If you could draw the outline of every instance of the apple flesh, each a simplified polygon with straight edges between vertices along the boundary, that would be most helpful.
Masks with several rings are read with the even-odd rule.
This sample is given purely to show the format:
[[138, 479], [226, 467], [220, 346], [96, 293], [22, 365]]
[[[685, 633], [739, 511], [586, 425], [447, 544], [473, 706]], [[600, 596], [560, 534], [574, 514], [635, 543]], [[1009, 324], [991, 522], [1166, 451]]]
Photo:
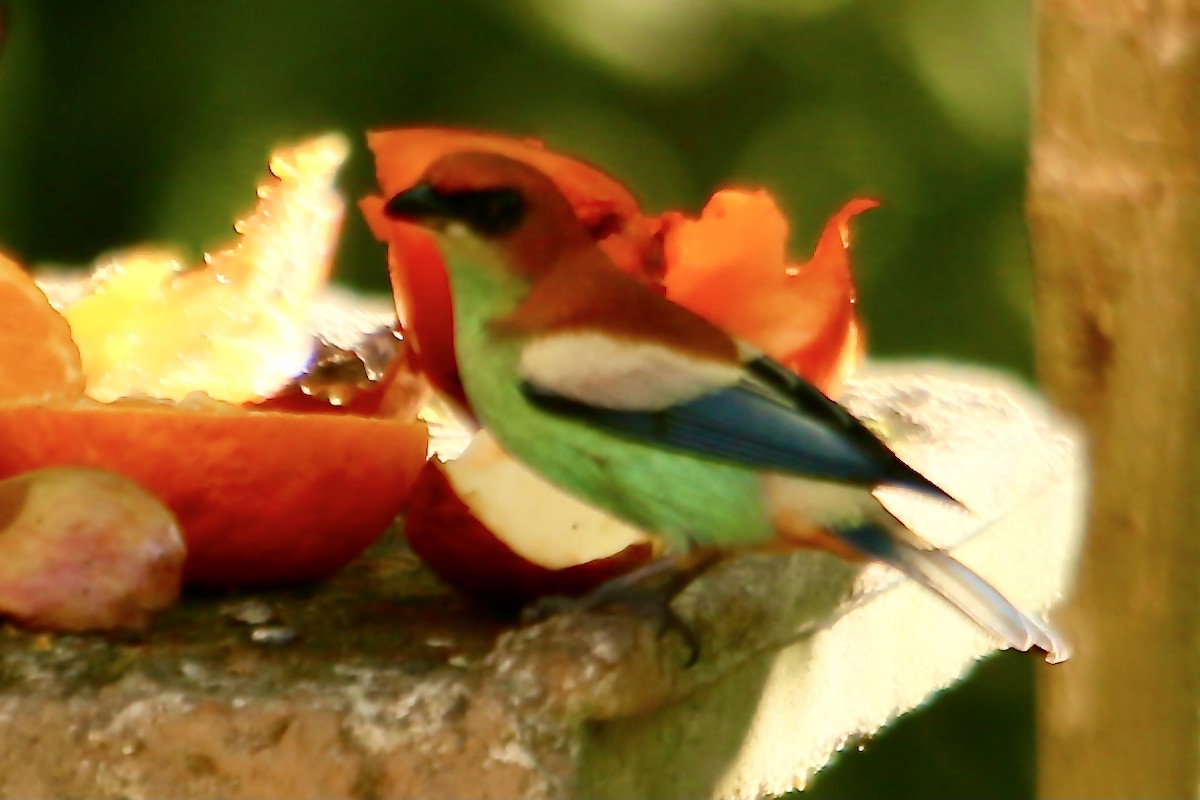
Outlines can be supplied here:
[[656, 540], [563, 492], [505, 453], [486, 430], [475, 434], [464, 453], [449, 461], [430, 460], [416, 480], [404, 528], [411, 547], [443, 580], [475, 599], [502, 610], [513, 610], [540, 596], [583, 594], [612, 578], [650, 560], [657, 552]]
[[156, 497], [129, 478], [109, 471], [79, 467], [57, 467], [30, 471], [0, 482], [0, 614], [23, 626], [39, 630], [81, 631], [144, 627], [153, 613], [174, 604], [180, 593], [186, 549], [176, 518]]

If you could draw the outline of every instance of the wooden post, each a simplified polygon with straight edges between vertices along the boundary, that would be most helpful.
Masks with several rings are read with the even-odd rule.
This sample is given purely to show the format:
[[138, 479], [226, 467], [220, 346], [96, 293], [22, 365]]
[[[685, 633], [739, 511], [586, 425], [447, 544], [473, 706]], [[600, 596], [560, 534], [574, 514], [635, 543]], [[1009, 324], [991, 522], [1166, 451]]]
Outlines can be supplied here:
[[1074, 600], [1059, 617], [1076, 645], [1072, 662], [1040, 674], [1040, 795], [1047, 797], [1200, 797], [1200, 368], [1200, 0], [1040, 0], [1037, 4], [1037, 96], [1029, 208], [1037, 275], [1039, 369], [1046, 388], [1061, 406], [1080, 417], [1090, 433], [1093, 469], [1090, 531]]

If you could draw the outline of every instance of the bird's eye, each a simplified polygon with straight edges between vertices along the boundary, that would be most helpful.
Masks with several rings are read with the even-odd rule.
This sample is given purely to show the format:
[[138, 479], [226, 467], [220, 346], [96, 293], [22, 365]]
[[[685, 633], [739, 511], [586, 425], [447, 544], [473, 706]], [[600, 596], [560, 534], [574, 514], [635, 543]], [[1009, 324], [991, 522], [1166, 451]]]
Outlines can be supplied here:
[[455, 215], [476, 233], [483, 236], [492, 237], [500, 236], [516, 228], [523, 219], [525, 212], [525, 201], [518, 191], [511, 189], [493, 189], [457, 193], [448, 198], [454, 209]]

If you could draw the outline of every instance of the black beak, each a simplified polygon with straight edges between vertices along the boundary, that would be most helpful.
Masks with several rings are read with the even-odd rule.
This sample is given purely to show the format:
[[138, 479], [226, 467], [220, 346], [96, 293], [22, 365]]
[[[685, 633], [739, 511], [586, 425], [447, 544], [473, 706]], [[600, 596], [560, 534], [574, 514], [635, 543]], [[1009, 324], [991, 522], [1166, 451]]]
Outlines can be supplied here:
[[439, 193], [427, 183], [419, 183], [393, 196], [384, 206], [385, 215], [394, 220], [417, 223], [436, 218], [445, 218], [451, 216], [452, 210], [445, 196]]

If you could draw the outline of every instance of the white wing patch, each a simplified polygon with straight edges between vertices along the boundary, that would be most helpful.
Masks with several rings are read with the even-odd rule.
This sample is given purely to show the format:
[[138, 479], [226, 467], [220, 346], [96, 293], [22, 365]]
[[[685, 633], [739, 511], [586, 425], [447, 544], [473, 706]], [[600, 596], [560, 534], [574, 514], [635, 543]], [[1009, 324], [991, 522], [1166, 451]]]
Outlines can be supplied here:
[[533, 339], [522, 351], [519, 366], [520, 376], [535, 388], [593, 406], [615, 410], [656, 411], [697, 398], [714, 390], [735, 384], [741, 376], [741, 366], [701, 358], [654, 343], [618, 339], [601, 333], [583, 331], [548, 335]]

